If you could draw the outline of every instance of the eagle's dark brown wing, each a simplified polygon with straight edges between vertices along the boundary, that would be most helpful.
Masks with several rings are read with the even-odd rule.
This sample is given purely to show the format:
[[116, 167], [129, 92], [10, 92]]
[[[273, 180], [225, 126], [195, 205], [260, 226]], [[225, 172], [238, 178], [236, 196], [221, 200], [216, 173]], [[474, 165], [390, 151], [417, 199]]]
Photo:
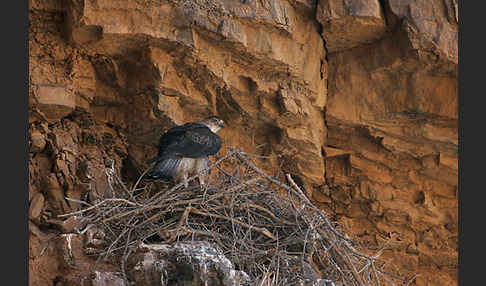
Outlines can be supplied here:
[[159, 144], [159, 152], [157, 157], [150, 160], [149, 162], [158, 161], [166, 157], [180, 157], [199, 158], [214, 155], [220, 150], [222, 143], [221, 138], [204, 125], [199, 123], [187, 123], [187, 124], [176, 126], [170, 129], [160, 137]]

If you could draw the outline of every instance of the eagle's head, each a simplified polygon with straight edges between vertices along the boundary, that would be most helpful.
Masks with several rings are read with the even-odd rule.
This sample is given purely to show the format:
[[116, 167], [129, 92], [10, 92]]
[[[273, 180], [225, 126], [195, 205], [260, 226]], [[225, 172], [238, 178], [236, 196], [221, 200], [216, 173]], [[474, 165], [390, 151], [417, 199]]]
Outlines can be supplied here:
[[222, 128], [224, 127], [224, 121], [221, 119], [215, 116], [211, 116], [209, 117], [204, 119], [198, 122], [207, 126], [211, 131], [216, 133], [218, 131]]

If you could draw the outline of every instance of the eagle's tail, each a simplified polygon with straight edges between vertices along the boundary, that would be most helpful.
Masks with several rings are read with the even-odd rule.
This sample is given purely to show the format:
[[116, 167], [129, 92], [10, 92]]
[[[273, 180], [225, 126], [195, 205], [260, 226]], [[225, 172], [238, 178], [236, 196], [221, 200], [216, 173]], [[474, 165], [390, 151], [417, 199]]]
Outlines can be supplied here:
[[176, 175], [176, 171], [181, 161], [181, 159], [177, 157], [164, 157], [166, 158], [161, 158], [156, 161], [158, 161], [155, 166], [150, 169], [143, 179], [146, 181], [163, 180], [165, 181], [170, 180]]

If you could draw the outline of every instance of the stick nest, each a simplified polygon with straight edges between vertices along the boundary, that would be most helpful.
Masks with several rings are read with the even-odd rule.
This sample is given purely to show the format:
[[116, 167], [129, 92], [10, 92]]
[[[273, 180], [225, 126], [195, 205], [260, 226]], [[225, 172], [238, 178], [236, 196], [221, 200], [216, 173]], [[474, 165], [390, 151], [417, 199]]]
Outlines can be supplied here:
[[113, 169], [106, 169], [111, 197], [91, 204], [83, 202], [84, 207], [77, 211], [60, 217], [77, 215], [103, 230], [106, 244], [94, 254], [100, 258], [113, 258], [121, 261], [122, 273], [125, 273], [124, 264], [132, 251], [141, 243], [161, 243], [207, 241], [223, 250], [226, 257], [232, 261], [237, 269], [244, 271], [255, 281], [255, 285], [275, 285], [293, 285], [309, 279], [309, 265], [322, 277], [334, 281], [336, 285], [406, 285], [411, 283], [399, 275], [386, 271], [388, 264], [379, 258], [382, 250], [375, 251], [374, 255], [339, 231], [335, 224], [331, 223], [325, 214], [310, 202], [288, 173], [286, 184], [273, 176], [267, 175], [252, 163], [252, 155], [231, 148], [228, 153], [210, 166], [211, 180], [202, 187], [197, 183], [197, 175], [189, 178], [192, 183], [187, 189], [181, 183], [170, 188], [156, 183], [142, 184], [140, 179], [129, 189]]

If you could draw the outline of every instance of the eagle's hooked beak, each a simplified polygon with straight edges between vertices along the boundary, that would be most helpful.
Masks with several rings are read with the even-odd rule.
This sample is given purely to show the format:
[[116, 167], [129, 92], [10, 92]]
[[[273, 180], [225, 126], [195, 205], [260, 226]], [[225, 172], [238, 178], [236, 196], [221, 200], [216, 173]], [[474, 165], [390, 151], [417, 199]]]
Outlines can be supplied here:
[[224, 121], [220, 119], [218, 122], [219, 125], [222, 129], [225, 125]]

